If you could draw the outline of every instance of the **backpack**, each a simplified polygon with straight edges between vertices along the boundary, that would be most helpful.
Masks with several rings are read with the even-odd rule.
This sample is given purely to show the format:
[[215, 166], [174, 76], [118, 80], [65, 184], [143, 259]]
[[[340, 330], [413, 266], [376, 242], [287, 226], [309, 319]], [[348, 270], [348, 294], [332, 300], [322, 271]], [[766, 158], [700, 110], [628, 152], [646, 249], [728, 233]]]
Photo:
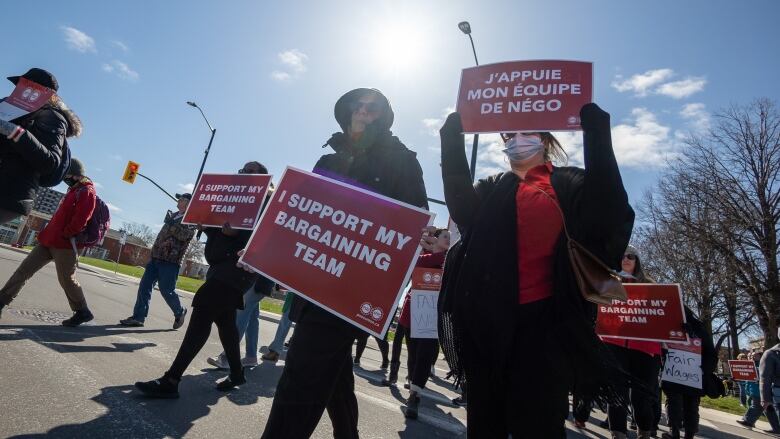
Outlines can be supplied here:
[[68, 144], [66, 139], [63, 145], [60, 162], [57, 168], [56, 168], [49, 173], [45, 174], [39, 176], [39, 185], [45, 187], [52, 187], [56, 186], [61, 182], [62, 182], [70, 166], [71, 160], [71, 155]]
[[[84, 247], [90, 247], [102, 245], [104, 237], [110, 226], [110, 213], [107, 205], [96, 194], [96, 203], [93, 212], [84, 229], [75, 236], [75, 240], [78, 245]], [[75, 199], [78, 203], [78, 192]]]

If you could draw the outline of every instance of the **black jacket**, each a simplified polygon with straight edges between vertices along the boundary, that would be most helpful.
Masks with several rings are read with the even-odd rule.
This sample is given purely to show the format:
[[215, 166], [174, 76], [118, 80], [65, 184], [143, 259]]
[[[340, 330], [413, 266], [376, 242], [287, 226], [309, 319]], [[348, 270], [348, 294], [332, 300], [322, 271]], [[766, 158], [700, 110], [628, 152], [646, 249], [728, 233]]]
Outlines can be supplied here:
[[26, 130], [17, 143], [0, 135], [0, 204], [0, 208], [26, 215], [30, 212], [34, 203], [35, 194], [39, 187], [39, 177], [52, 172], [59, 166], [64, 148], [68, 148], [66, 138], [80, 134], [81, 126], [79, 119], [61, 103], [56, 107], [48, 104], [37, 111], [12, 121]]
[[[469, 340], [478, 341], [485, 357], [478, 362], [486, 367], [481, 373], [490, 374], [499, 386], [508, 365], [516, 324], [518, 284], [516, 194], [520, 179], [513, 173], [507, 172], [479, 181], [472, 186], [459, 116], [453, 113], [441, 131], [442, 164], [445, 198], [451, 217], [463, 233], [462, 244], [454, 255], [448, 255], [440, 298], [440, 320], [452, 322], [452, 327], [442, 333], [445, 354], [463, 356], [462, 343]], [[588, 104], [580, 111], [583, 129], [585, 169], [566, 167], [553, 169], [551, 181], [571, 235], [611, 267], [617, 268], [630, 237], [634, 218], [612, 149], [609, 116], [594, 104]], [[553, 298], [556, 317], [554, 337], [569, 357], [575, 386], [599, 400], [617, 395], [608, 375], [619, 371], [616, 363], [594, 332], [595, 305], [583, 300], [574, 277], [565, 244], [565, 236], [562, 232], [555, 250]], [[457, 370], [460, 360], [453, 371], [463, 377], [463, 370]]]
[[[252, 232], [251, 230], [239, 230], [236, 236], [225, 235], [220, 228], [205, 228], [204, 232], [207, 236], [204, 252], [205, 258], [209, 265], [207, 280], [212, 278], [231, 288], [225, 291], [218, 297], [213, 294], [196, 294], [193, 300], [193, 306], [225, 306], [243, 309], [243, 294], [250, 288], [257, 277], [255, 273], [248, 272], [236, 266], [238, 259], [237, 252], [245, 248]], [[209, 292], [214, 290], [204, 289]]]

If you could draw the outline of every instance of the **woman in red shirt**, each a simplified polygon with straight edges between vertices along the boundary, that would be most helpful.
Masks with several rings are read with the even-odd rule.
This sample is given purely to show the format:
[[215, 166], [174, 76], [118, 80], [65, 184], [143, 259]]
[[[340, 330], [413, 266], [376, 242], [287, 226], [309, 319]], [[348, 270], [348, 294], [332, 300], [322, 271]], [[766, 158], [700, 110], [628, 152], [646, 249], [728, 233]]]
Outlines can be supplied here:
[[579, 113], [583, 134], [585, 169], [553, 166], [552, 160], [566, 157], [560, 145], [550, 133], [518, 134], [506, 137], [506, 154], [512, 170], [472, 183], [459, 114], [450, 115], [441, 130], [442, 168], [445, 198], [451, 217], [462, 232], [462, 245], [448, 258], [439, 302], [440, 318], [440, 338], [450, 366], [459, 382], [465, 378], [469, 393], [468, 437], [505, 439], [510, 433], [513, 437], [564, 438], [569, 391], [575, 386], [603, 401], [616, 394], [616, 379], [623, 376], [616, 362], [594, 332], [595, 305], [586, 302], [578, 288], [567, 253], [563, 220], [571, 236], [607, 264], [617, 268], [632, 231], [634, 217], [612, 149], [609, 115], [594, 104], [586, 104]]

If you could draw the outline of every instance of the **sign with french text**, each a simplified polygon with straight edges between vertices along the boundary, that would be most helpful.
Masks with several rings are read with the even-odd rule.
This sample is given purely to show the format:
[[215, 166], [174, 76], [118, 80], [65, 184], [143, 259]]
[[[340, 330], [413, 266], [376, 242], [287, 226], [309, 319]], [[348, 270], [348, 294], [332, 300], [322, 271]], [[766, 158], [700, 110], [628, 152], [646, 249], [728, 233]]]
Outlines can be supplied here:
[[181, 223], [216, 227], [220, 227], [228, 222], [232, 228], [250, 230], [254, 228], [261, 211], [272, 176], [264, 174], [203, 174], [195, 188]]
[[40, 109], [43, 105], [47, 103], [50, 97], [54, 94], [53, 90], [24, 78], [19, 78], [15, 88], [11, 95], [7, 97], [0, 102], [0, 120], [10, 121]]
[[438, 314], [437, 309], [439, 292], [441, 285], [443, 270], [430, 268], [415, 268], [412, 277], [412, 285], [410, 302], [411, 338], [425, 338], [438, 339]]
[[683, 328], [685, 317], [679, 285], [675, 284], [632, 284], [623, 284], [627, 293], [627, 301], [613, 300], [612, 304], [606, 305], [598, 305], [596, 332], [600, 336], [605, 337], [675, 343], [687, 342], [688, 338]]
[[732, 377], [735, 381], [758, 381], [758, 376], [754, 361], [750, 360], [729, 360], [728, 363], [731, 371]]
[[383, 338], [389, 326], [401, 295], [410, 277], [420, 250], [419, 244], [423, 228], [432, 224], [434, 214], [417, 207], [323, 176], [289, 167], [285, 171], [249, 242], [241, 261], [261, 274], [370, 334]]
[[702, 341], [698, 338], [692, 338], [688, 344], [683, 344], [667, 343], [667, 352], [662, 377], [662, 381], [679, 384], [698, 389], [702, 389], [703, 383], [703, 372], [701, 366], [701, 361]]
[[464, 69], [461, 78], [457, 109], [461, 116], [465, 133], [525, 132], [548, 131], [572, 131], [581, 129], [579, 113], [583, 105], [592, 102], [593, 80], [593, 65], [589, 62], [554, 60], [530, 60], [497, 63]]

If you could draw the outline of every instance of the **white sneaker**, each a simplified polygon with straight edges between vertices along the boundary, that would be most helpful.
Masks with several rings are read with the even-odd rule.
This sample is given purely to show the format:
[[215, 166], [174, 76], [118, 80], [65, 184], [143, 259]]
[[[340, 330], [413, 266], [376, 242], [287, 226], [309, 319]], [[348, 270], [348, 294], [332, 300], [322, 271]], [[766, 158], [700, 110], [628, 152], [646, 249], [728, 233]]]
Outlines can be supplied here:
[[241, 360], [242, 366], [247, 367], [253, 367], [258, 366], [258, 358], [256, 357], [246, 357]]
[[207, 363], [219, 369], [224, 370], [230, 369], [226, 359], [221, 353], [220, 355], [214, 357], [210, 357], [207, 359]]

